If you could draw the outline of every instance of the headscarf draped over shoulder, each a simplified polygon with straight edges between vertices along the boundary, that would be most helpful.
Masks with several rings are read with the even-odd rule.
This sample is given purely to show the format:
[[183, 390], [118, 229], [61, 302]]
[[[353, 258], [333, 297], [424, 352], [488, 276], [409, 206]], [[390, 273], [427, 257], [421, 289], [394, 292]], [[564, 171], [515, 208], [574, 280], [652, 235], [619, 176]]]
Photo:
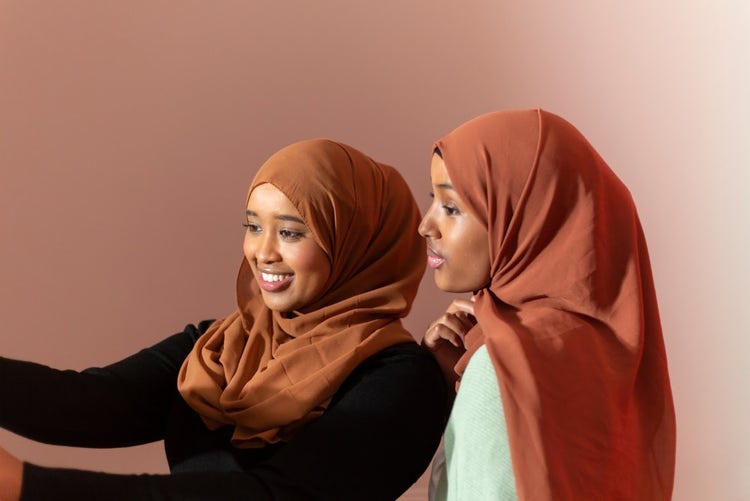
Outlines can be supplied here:
[[489, 232], [491, 282], [474, 296], [477, 325], [466, 335], [467, 351], [455, 368], [461, 374], [474, 350], [485, 343], [497, 374], [505, 413], [519, 498], [527, 500], [636, 499], [670, 499], [673, 483], [675, 451], [675, 418], [661, 326], [647, 249], [637, 212], [629, 191], [579, 131], [559, 116], [540, 110], [512, 110], [486, 114], [469, 121], [436, 142], [456, 192]]
[[246, 259], [242, 260], [237, 282], [238, 310], [226, 318], [216, 321], [197, 342], [180, 370], [178, 388], [186, 402], [200, 414], [208, 427], [234, 426], [232, 441], [236, 447], [258, 447], [290, 438], [298, 428], [321, 414], [340, 385], [359, 363], [386, 347], [415, 340], [399, 321], [409, 312], [425, 267], [425, 246], [417, 234], [420, 211], [404, 179], [394, 168], [374, 161], [350, 146], [323, 139], [297, 142], [276, 152], [259, 168], [248, 193], [265, 182], [274, 185], [292, 202], [330, 260], [331, 273], [325, 292], [314, 304], [305, 306], [306, 313], [281, 314], [267, 309]]

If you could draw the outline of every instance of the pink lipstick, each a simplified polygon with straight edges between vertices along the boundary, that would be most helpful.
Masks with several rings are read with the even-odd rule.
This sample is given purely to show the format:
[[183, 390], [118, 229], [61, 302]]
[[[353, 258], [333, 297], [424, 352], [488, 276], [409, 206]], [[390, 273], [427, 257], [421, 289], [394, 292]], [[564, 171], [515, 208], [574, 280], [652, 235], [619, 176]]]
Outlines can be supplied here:
[[294, 275], [292, 274], [277, 274], [259, 271], [257, 275], [258, 284], [262, 290], [269, 292], [278, 292], [288, 287], [292, 282]]
[[432, 268], [437, 268], [441, 266], [445, 261], [445, 259], [429, 247], [427, 249], [428, 260], [427, 258], [428, 265]]

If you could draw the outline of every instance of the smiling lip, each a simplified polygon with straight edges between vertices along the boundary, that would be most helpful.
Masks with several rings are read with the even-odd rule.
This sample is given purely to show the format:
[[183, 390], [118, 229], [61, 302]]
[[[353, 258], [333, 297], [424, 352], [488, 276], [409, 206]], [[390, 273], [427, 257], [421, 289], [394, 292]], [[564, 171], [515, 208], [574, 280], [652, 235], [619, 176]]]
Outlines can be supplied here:
[[432, 268], [437, 268], [441, 266], [445, 261], [445, 259], [429, 247], [427, 249], [428, 260], [428, 265]]
[[261, 289], [268, 292], [278, 292], [287, 288], [292, 282], [294, 275], [292, 274], [286, 274], [270, 273], [258, 270], [257, 277], [258, 282]]

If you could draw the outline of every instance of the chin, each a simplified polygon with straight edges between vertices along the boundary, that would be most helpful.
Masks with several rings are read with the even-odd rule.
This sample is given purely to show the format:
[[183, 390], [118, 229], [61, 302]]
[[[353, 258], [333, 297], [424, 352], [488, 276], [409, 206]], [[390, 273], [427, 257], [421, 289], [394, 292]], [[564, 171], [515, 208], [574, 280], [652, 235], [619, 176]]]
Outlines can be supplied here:
[[278, 306], [272, 303], [264, 302], [266, 307], [270, 310], [272, 311], [279, 312], [283, 313], [286, 309]]
[[445, 292], [454, 293], [458, 293], [467, 292], [463, 288], [456, 286], [456, 284], [444, 280], [440, 280], [436, 278], [435, 283], [437, 287], [441, 290]]
[[270, 299], [262, 295], [263, 302], [268, 309], [274, 311], [284, 313], [282, 312], [288, 311], [287, 305], [272, 298]]

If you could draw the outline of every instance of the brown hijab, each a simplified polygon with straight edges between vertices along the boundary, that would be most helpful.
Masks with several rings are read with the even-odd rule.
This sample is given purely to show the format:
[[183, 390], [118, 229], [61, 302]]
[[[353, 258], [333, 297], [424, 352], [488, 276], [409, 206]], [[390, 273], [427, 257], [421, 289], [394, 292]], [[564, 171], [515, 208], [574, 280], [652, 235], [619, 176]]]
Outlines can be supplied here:
[[665, 351], [646, 243], [631, 194], [577, 129], [560, 117], [541, 110], [491, 112], [467, 122], [436, 142], [458, 195], [489, 231], [491, 282], [474, 296], [477, 324], [467, 335], [467, 350], [455, 370], [462, 373], [472, 353], [485, 343], [497, 374], [506, 419], [518, 495], [523, 500], [644, 500], [669, 499], [672, 491], [675, 453], [675, 419]]
[[355, 149], [329, 140], [321, 139], [290, 144], [270, 157], [257, 172], [249, 191], [264, 183], [272, 183], [292, 202], [331, 262], [331, 273], [325, 294], [303, 313], [284, 314], [271, 311], [264, 305], [259, 289], [246, 260], [242, 260], [237, 282], [238, 311], [214, 323], [196, 344], [181, 368], [177, 387], [187, 403], [200, 414], [208, 427], [235, 426], [232, 441], [236, 447], [257, 447], [289, 438], [298, 428], [321, 414], [340, 385], [362, 360], [391, 345], [415, 341], [399, 320], [409, 312], [425, 267], [425, 246], [416, 233], [420, 216], [418, 207], [405, 181], [394, 168], [376, 162]]

